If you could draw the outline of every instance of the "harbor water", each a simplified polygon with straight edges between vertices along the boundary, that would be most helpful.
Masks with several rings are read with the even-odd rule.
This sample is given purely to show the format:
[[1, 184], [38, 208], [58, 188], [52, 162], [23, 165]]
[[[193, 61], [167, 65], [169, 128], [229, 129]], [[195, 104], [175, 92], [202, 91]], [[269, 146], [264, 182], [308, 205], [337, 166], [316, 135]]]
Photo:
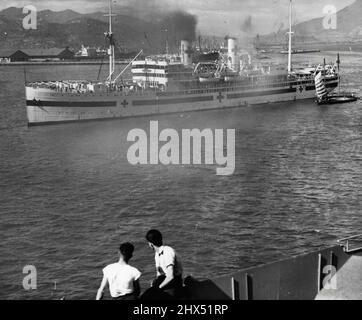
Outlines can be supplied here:
[[[311, 100], [190, 113], [34, 127], [27, 128], [24, 95], [24, 76], [28, 80], [93, 79], [97, 77], [99, 66], [26, 66], [26, 73], [23, 66], [0, 66], [0, 299], [94, 299], [100, 283], [104, 266], [115, 261], [119, 244], [125, 241], [133, 242], [136, 249], [131, 263], [143, 272], [141, 287], [146, 288], [155, 273], [153, 254], [144, 237], [149, 228], [158, 228], [163, 232], [166, 243], [176, 248], [183, 261], [185, 274], [201, 278], [211, 278], [245, 268], [285, 258], [334, 244], [338, 238], [360, 233], [362, 226], [361, 210], [362, 206], [362, 105], [360, 100], [351, 104], [318, 106]], [[159, 165], [131, 166], [127, 160], [127, 133], [136, 127], [149, 131], [150, 120], [158, 120], [160, 128], [189, 129], [195, 128], [236, 129], [236, 160], [235, 173], [230, 176], [217, 176], [214, 165], [163, 166]], [[342, 88], [361, 95], [362, 53], [341, 53]], [[23, 287], [23, 267], [33, 265], [37, 270], [38, 290], [25, 291]], [[327, 62], [335, 60], [337, 54], [332, 52], [292, 56], [301, 62], [320, 63], [326, 56]]]

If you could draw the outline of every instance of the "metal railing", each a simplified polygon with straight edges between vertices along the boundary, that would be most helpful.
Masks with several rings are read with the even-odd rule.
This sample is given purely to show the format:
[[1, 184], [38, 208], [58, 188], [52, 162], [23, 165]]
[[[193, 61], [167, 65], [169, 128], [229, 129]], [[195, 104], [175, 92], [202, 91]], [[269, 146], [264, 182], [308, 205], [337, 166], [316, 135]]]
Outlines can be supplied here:
[[[350, 253], [362, 250], [362, 234], [361, 234], [353, 236], [349, 237], [348, 237], [338, 240], [337, 241], [338, 244], [343, 247], [345, 252], [348, 253]], [[351, 248], [351, 242], [359, 244], [360, 245], [354, 248]]]

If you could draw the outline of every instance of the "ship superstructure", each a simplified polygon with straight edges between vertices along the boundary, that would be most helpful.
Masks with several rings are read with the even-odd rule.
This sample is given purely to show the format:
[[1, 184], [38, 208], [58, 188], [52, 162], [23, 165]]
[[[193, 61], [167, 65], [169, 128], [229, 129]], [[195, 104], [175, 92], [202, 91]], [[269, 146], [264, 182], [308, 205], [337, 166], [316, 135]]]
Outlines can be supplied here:
[[[236, 39], [228, 38], [228, 51], [216, 61], [193, 63], [190, 41], [182, 41], [179, 54], [150, 56], [138, 61], [141, 51], [130, 64], [133, 78], [129, 81], [122, 79], [123, 70], [120, 74], [115, 75], [114, 38], [112, 30], [112, 7], [109, 3], [109, 31], [105, 34], [109, 41], [109, 75], [105, 82], [68, 80], [26, 83], [26, 100], [28, 121], [30, 125], [101, 119], [109, 119], [158, 114], [236, 107], [258, 104], [315, 98], [315, 89], [314, 76], [320, 66], [297, 70], [292, 70], [291, 54], [288, 58], [288, 67], [277, 65], [260, 66], [252, 63], [251, 59], [240, 59]], [[335, 66], [323, 66], [326, 91], [331, 91], [338, 86], [338, 73]], [[290, 40], [292, 33], [290, 25]]]

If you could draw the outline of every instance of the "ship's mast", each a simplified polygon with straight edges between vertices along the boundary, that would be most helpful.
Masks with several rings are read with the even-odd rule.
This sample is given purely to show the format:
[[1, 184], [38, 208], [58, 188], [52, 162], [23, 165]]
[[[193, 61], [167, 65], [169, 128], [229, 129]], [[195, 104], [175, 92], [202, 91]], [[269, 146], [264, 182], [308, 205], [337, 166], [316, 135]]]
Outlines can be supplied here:
[[290, 0], [289, 11], [289, 29], [288, 36], [289, 34], [288, 52], [288, 73], [291, 73], [292, 65], [292, 33], [293, 35], [292, 28], [292, 0]]
[[115, 69], [115, 46], [113, 34], [112, 25], [112, 16], [114, 16], [114, 14], [112, 14], [112, 0], [109, 0], [109, 15], [105, 15], [109, 17], [109, 31], [105, 34], [108, 39], [109, 39], [110, 45], [108, 52], [109, 56], [109, 75], [107, 79], [107, 81], [111, 83], [112, 81], [112, 77], [114, 73]]
[[169, 53], [169, 49], [168, 34], [168, 29], [163, 30], [165, 31], [166, 37], [165, 46], [166, 54], [168, 57]]

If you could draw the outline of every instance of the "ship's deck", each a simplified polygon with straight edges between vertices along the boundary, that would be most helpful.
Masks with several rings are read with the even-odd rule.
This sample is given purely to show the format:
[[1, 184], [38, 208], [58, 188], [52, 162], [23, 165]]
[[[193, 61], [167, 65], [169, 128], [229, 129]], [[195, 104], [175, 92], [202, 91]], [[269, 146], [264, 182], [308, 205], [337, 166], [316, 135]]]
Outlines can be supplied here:
[[350, 257], [347, 261], [337, 272], [331, 280], [336, 282], [336, 289], [328, 289], [324, 288], [318, 293], [315, 299], [318, 300], [362, 300], [362, 252], [356, 253]]
[[198, 281], [190, 278], [185, 281], [187, 290], [188, 298], [192, 300], [346, 300], [362, 300], [362, 248], [350, 253], [340, 246], [336, 246], [299, 256], [293, 257], [289, 259], [252, 268], [246, 269], [231, 275], [209, 280]]
[[[233, 81], [227, 81], [221, 80], [217, 82], [207, 83], [201, 83], [194, 80], [188, 81], [182, 81], [171, 83], [167, 88], [151, 87], [141, 87], [136, 84], [119, 84], [109, 85], [105, 83], [96, 83], [89, 81], [57, 81], [35, 82], [27, 83], [26, 86], [35, 90], [48, 90], [52, 92], [56, 92], [62, 94], [80, 94], [113, 93], [111, 92], [120, 93], [126, 95], [138, 95], [154, 93], [159, 97], [166, 96], [198, 94], [205, 94], [221, 92], [238, 91], [246, 91], [251, 90], [281, 88], [288, 87], [298, 87], [302, 86], [309, 87], [314, 86], [314, 79], [312, 76], [298, 77], [260, 77], [254, 76], [246, 79], [244, 78]], [[338, 80], [338, 75], [333, 75], [326, 77], [326, 82]]]

